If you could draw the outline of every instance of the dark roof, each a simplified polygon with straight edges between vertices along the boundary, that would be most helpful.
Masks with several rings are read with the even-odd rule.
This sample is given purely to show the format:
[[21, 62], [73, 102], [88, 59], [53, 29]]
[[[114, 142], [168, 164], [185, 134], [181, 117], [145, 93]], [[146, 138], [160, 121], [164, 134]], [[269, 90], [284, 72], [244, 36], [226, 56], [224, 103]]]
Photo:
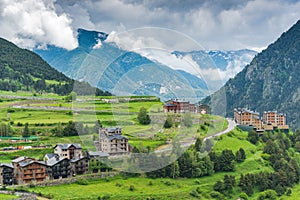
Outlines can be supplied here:
[[62, 161], [66, 159], [68, 160], [69, 159], [64, 157], [60, 157], [56, 156], [58, 157], [53, 157], [46, 162], [46, 165], [49, 166], [53, 166]]
[[177, 106], [174, 104], [166, 103], [168, 104], [164, 104], [164, 106], [175, 107]]
[[43, 165], [46, 165], [46, 163], [42, 161], [30, 160], [26, 160], [21, 162], [18, 164], [22, 167], [25, 167], [31, 164], [36, 163]]
[[100, 151], [94, 152], [90, 151], [88, 152], [89, 156], [98, 157], [107, 157], [110, 155], [108, 153], [104, 152], [98, 152]]
[[67, 149], [72, 146], [73, 146], [77, 149], [82, 149], [81, 145], [79, 144], [57, 144], [54, 148], [58, 147], [57, 146], [61, 148], [62, 149]]
[[108, 136], [108, 140], [118, 139], [117, 140], [123, 139], [127, 139], [127, 138], [121, 135], [117, 134], [110, 136]]
[[81, 157], [79, 158], [78, 157], [71, 159], [70, 162], [73, 163], [77, 162], [83, 159], [89, 159], [86, 157]]
[[4, 163], [0, 163], [0, 167], [6, 167], [13, 168], [13, 165], [12, 164]]
[[107, 132], [112, 133], [113, 132], [120, 131], [123, 129], [119, 127], [107, 127], [109, 128], [105, 128]]

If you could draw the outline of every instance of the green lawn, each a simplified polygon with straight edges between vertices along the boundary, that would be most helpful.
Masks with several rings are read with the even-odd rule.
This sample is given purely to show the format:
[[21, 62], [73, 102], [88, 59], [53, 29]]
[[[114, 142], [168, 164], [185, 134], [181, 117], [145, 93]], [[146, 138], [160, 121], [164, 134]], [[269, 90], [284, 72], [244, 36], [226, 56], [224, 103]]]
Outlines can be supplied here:
[[3, 200], [10, 200], [18, 198], [18, 196], [14, 195], [4, 194], [0, 194], [0, 199]]

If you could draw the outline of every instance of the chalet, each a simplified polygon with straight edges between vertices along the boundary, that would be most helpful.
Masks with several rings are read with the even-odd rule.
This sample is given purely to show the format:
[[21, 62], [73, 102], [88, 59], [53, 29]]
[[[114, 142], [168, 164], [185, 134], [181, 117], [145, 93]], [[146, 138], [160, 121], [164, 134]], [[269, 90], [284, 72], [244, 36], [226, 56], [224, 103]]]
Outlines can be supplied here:
[[13, 167], [11, 164], [4, 163], [0, 163], [0, 185], [12, 185], [13, 183], [14, 168]]
[[87, 173], [89, 170], [89, 161], [88, 157], [80, 157], [82, 158], [76, 157], [78, 158], [74, 158], [70, 160], [71, 171], [70, 171], [72, 175], [83, 174]]
[[80, 144], [57, 144], [54, 148], [54, 153], [59, 155], [60, 157], [69, 158], [67, 159], [79, 158], [83, 156], [82, 152], [82, 148]]
[[32, 158], [26, 157], [19, 157], [19, 158], [12, 160], [13, 165], [14, 169], [14, 182], [17, 184], [24, 184], [32, 182], [41, 182], [47, 179], [48, 179], [48, 177], [46, 171], [46, 163], [42, 161], [38, 161]]
[[130, 148], [128, 143], [128, 139], [122, 135], [122, 129], [118, 127], [114, 128], [101, 128], [99, 131], [99, 140], [94, 142], [98, 152], [105, 152], [111, 155], [122, 154], [126, 154], [130, 152]]
[[56, 155], [47, 160], [46, 163], [47, 167], [46, 170], [48, 175], [50, 179], [54, 179], [65, 178], [69, 177], [71, 173], [71, 168], [70, 161], [69, 159], [64, 157], [60, 157], [57, 155]]

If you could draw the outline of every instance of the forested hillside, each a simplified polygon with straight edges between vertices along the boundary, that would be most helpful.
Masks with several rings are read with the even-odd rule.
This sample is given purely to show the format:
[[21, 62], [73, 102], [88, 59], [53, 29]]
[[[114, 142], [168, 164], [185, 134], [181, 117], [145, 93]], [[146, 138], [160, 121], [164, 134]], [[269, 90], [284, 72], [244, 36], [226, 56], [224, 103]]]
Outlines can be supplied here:
[[73, 91], [74, 83], [76, 83], [76, 88], [81, 88], [76, 92], [83, 94], [90, 94], [91, 91], [96, 91], [96, 95], [111, 95], [108, 93], [102, 92], [100, 89], [92, 88], [89, 84], [76, 82], [73, 80], [67, 77], [50, 66], [38, 55], [26, 49], [22, 49], [18, 47], [12, 43], [4, 39], [0, 38], [0, 90], [13, 91], [22, 90], [26, 91], [45, 92], [51, 92], [56, 93], [60, 95], [64, 95], [69, 93]]

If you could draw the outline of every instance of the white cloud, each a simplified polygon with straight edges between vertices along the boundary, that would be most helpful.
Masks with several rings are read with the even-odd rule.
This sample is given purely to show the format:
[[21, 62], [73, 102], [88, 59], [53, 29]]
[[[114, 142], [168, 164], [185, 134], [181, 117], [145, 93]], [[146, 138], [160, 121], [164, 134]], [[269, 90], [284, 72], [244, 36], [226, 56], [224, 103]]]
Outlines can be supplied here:
[[1, 12], [0, 24], [1, 28], [0, 33], [0, 37], [3, 37], [13, 42], [22, 47], [28, 48], [32, 48], [36, 45], [45, 46], [46, 44], [50, 44], [68, 49], [72, 49], [77, 47], [77, 40], [73, 33], [73, 30], [71, 26], [72, 20], [64, 13], [57, 15], [53, 2], [54, 1], [46, 1], [25, 0], [21, 1], [15, 0], [0, 0], [0, 14]]
[[287, 30], [291, 26], [300, 18], [300, 1], [274, 0], [247, 0], [241, 1], [233, 0], [223, 1], [211, 0], [195, 1], [191, 0], [187, 1], [172, 1], [172, 3], [165, 1], [151, 1], [113, 0], [111, 1], [75, 1], [72, 3], [65, 3], [66, 1], [58, 1], [55, 5], [68, 14], [73, 20], [73, 26], [87, 28], [93, 27], [97, 30], [101, 31], [110, 32], [114, 30], [121, 31], [143, 27], [161, 27], [174, 30], [190, 36], [207, 49], [231, 50], [244, 48], [259, 49], [265, 47], [279, 37], [282, 32]]

